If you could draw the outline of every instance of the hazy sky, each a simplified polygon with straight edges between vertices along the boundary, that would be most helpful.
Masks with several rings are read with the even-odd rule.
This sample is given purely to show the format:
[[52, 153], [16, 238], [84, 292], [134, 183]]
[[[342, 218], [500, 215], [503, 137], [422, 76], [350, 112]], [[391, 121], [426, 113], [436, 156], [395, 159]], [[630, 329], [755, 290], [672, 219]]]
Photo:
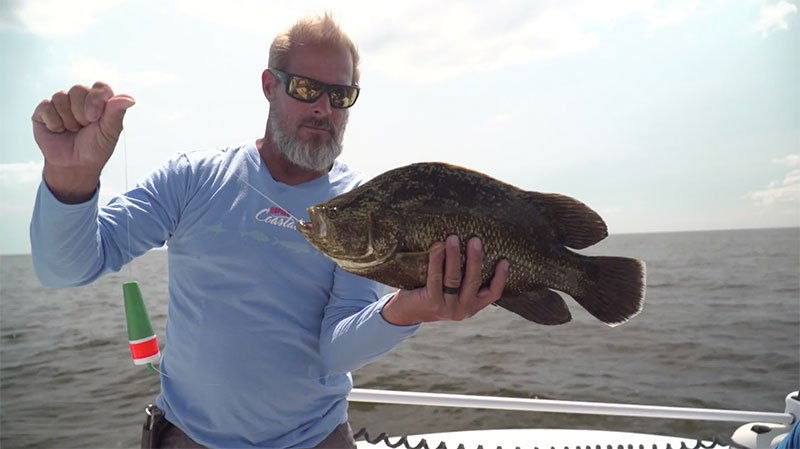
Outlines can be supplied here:
[[0, 253], [29, 253], [28, 226], [43, 159], [32, 137], [30, 117], [38, 102], [58, 91], [100, 80], [138, 100], [126, 116], [124, 137], [102, 176], [102, 201], [126, 187], [123, 149], [127, 147], [128, 186], [178, 152], [240, 143], [262, 137], [268, 109], [259, 84], [271, 39], [302, 15], [330, 10], [359, 46], [362, 58], [362, 93], [351, 113], [342, 160], [370, 176], [416, 161], [444, 161], [476, 169], [529, 190], [564, 193], [587, 203], [604, 217], [611, 233], [800, 226], [800, 15], [796, 0], [698, 1], [451, 1], [351, 2], [90, 0], [36, 1], [3, 0], [0, 4], [1, 99], [0, 104]]

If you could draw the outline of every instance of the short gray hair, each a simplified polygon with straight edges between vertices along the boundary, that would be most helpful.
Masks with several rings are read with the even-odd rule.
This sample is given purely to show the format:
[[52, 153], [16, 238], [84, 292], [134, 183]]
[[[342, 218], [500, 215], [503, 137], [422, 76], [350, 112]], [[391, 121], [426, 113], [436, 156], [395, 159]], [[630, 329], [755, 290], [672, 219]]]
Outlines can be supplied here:
[[344, 48], [350, 52], [353, 63], [353, 84], [358, 84], [360, 76], [359, 67], [359, 56], [357, 48], [350, 38], [342, 31], [329, 12], [325, 12], [323, 16], [309, 16], [301, 19], [286, 31], [276, 36], [270, 47], [269, 54], [269, 67], [285, 70], [289, 62], [289, 57], [292, 49], [299, 45], [318, 45], [333, 48]]

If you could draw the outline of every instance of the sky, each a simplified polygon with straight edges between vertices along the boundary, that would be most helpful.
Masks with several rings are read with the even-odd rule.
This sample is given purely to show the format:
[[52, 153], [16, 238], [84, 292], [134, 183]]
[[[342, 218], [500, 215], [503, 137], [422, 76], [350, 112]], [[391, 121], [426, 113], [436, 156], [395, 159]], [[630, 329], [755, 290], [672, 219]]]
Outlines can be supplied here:
[[0, 96], [0, 254], [30, 253], [28, 229], [36, 190], [41, 179], [42, 156], [32, 136], [31, 115], [38, 102], [76, 84], [109, 83], [116, 93], [130, 94], [138, 103], [126, 113], [124, 134], [101, 178], [101, 202], [122, 191], [180, 152], [242, 144], [263, 136], [269, 106], [259, 85], [271, 39], [304, 15], [330, 11], [360, 48], [362, 92], [350, 115], [342, 161], [371, 177], [396, 167], [420, 161], [442, 161], [472, 168], [527, 190], [562, 193], [581, 200], [602, 215], [611, 234], [800, 226], [800, 14], [798, 1], [778, 0], [485, 1], [322, 2], [175, 0], [112, 0], [0, 1]]

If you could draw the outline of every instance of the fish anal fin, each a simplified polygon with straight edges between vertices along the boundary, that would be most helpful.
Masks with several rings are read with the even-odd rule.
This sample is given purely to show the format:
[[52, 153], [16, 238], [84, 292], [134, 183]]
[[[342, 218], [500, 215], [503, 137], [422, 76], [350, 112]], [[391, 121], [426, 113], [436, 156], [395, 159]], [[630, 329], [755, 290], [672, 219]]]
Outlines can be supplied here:
[[555, 230], [561, 243], [571, 248], [582, 249], [594, 244], [604, 239], [608, 234], [606, 225], [602, 218], [593, 210], [583, 203], [568, 196], [552, 193], [524, 192], [525, 198], [533, 204]]
[[530, 321], [545, 325], [557, 325], [566, 323], [571, 321], [571, 315], [565, 302], [557, 292], [546, 288], [541, 288], [518, 295], [512, 296], [504, 296], [493, 304], [495, 304], [517, 314]]

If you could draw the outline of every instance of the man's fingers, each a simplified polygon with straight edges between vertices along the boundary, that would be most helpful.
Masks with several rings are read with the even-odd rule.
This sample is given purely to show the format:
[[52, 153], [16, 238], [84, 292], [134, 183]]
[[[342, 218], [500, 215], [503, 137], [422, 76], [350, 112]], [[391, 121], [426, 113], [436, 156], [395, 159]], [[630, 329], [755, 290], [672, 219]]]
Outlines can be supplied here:
[[461, 285], [461, 246], [458, 240], [458, 236], [450, 235], [445, 242], [444, 277], [442, 284], [445, 306], [450, 310], [451, 318], [458, 319], [464, 319], [459, 315], [467, 313], [459, 310], [461, 306], [459, 302]]
[[479, 310], [498, 300], [501, 296], [509, 275], [510, 267], [508, 261], [504, 259], [497, 264], [494, 275], [488, 287], [484, 288], [477, 294], [480, 299], [479, 304], [480, 308], [474, 312], [476, 313]]
[[429, 259], [427, 273], [426, 288], [430, 294], [434, 294], [434, 297], [441, 297], [437, 294], [441, 294], [443, 274], [443, 264], [445, 256], [444, 245], [440, 242], [436, 242], [431, 247], [429, 254]]
[[102, 82], [96, 82], [89, 91], [86, 97], [84, 110], [86, 118], [91, 122], [97, 121], [102, 115], [105, 109], [106, 103], [114, 95], [110, 86]]
[[76, 120], [71, 111], [70, 99], [67, 93], [60, 91], [53, 95], [51, 101], [63, 122], [64, 127], [68, 130], [74, 132], [79, 131], [81, 126]]
[[467, 259], [464, 279], [461, 287], [462, 293], [470, 297], [475, 295], [478, 291], [482, 282], [481, 269], [483, 254], [481, 241], [478, 237], [474, 237], [468, 241], [467, 250]]
[[86, 98], [90, 90], [87, 86], [81, 85], [75, 85], [70, 89], [68, 93], [70, 101], [70, 105], [71, 111], [77, 122], [82, 126], [87, 126], [90, 122], [86, 116], [85, 105]]
[[482, 246], [479, 237], [474, 237], [467, 242], [467, 251], [465, 275], [461, 284], [459, 299], [458, 303], [459, 307], [455, 314], [454, 319], [458, 320], [471, 317], [481, 308], [478, 304], [482, 300], [477, 297], [478, 291], [482, 282], [481, 268], [482, 262]]
[[33, 121], [40, 123], [46, 127], [49, 131], [57, 133], [63, 132], [65, 129], [63, 122], [55, 107], [50, 100], [43, 100], [36, 108], [32, 117]]
[[123, 120], [126, 110], [135, 104], [135, 102], [132, 97], [125, 95], [120, 95], [114, 97], [107, 101], [104, 114], [101, 117], [99, 122], [100, 130], [103, 136], [111, 145], [115, 144], [123, 128]]
[[449, 287], [458, 288], [461, 282], [461, 265], [460, 244], [458, 236], [454, 235], [450, 235], [445, 242], [445, 261], [444, 284]]

